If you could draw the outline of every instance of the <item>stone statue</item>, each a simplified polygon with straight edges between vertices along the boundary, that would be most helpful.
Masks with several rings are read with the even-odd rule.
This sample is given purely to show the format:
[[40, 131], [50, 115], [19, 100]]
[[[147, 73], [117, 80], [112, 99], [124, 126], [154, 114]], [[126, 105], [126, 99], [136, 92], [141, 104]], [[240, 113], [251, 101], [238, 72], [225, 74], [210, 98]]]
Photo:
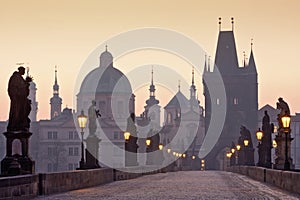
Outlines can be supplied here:
[[9, 80], [8, 87], [8, 94], [10, 98], [11, 102], [10, 104], [9, 123], [8, 121], [7, 131], [24, 131], [28, 132], [30, 127], [30, 120], [28, 116], [29, 116], [31, 109], [31, 101], [27, 98], [29, 94], [29, 86], [32, 79], [31, 77], [27, 76], [25, 80], [22, 76], [25, 74], [25, 68], [23, 67], [19, 67], [18, 70], [13, 73]]
[[284, 116], [285, 115], [290, 115], [290, 110], [288, 104], [283, 100], [284, 99], [280, 97], [278, 100], [278, 102], [276, 104], [276, 108], [279, 109], [280, 109], [280, 117]]
[[137, 137], [137, 128], [135, 124], [135, 114], [133, 113], [131, 113], [129, 117], [127, 119], [127, 126], [126, 131], [130, 132], [131, 136]]
[[95, 133], [97, 129], [96, 119], [99, 117], [101, 117], [101, 113], [100, 115], [99, 110], [96, 109], [96, 102], [94, 99], [92, 102], [92, 105], [89, 107], [88, 112], [89, 126], [88, 124], [89, 132], [91, 135], [95, 134]]
[[262, 120], [262, 129], [265, 130], [265, 129], [269, 128], [270, 124], [270, 118], [267, 111], [266, 109], [264, 113], [265, 115]]

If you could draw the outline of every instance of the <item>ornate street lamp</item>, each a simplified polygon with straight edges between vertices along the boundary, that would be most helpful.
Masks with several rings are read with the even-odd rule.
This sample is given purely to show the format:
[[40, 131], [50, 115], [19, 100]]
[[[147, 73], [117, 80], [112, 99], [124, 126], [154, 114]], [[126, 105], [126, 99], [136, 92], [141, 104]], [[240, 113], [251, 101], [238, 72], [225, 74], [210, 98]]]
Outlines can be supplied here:
[[171, 149], [169, 147], [167, 150], [167, 153], [171, 153]]
[[186, 154], [183, 154], [182, 157], [185, 158], [186, 158]]
[[86, 128], [87, 120], [87, 116], [84, 115], [84, 111], [82, 110], [80, 115], [77, 117], [79, 126], [81, 129], [81, 134], [82, 138], [81, 145], [81, 160], [79, 164], [81, 170], [82, 169], [83, 169], [85, 164], [84, 157], [84, 146], [83, 142], [84, 130], [85, 126]]
[[192, 158], [192, 160], [195, 160], [196, 157], [193, 155]]
[[260, 127], [256, 133], [256, 135], [258, 142], [258, 147], [257, 145], [258, 149], [258, 156], [259, 156], [257, 165], [259, 166], [263, 166], [263, 164], [262, 157], [264, 153], [263, 150], [263, 146], [261, 142], [261, 141], [263, 137], [263, 133], [260, 129]]
[[284, 170], [290, 170], [290, 164], [288, 160], [288, 143], [287, 145], [288, 139], [288, 135], [290, 131], [290, 127], [291, 117], [288, 115], [286, 115], [281, 118], [281, 119], [284, 130], [285, 136], [286, 136], [285, 141], [285, 157]]
[[239, 151], [240, 151], [241, 147], [241, 145], [239, 144], [236, 145], [236, 150]]

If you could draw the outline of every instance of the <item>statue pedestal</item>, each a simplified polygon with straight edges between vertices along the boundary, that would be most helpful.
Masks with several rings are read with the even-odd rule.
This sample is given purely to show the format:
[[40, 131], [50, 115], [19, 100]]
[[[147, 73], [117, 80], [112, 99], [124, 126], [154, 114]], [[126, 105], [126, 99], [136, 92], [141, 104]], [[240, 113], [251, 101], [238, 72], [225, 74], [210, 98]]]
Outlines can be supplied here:
[[86, 141], [87, 147], [85, 154], [86, 156], [86, 162], [84, 168], [89, 169], [100, 168], [99, 162], [98, 159], [99, 143], [101, 140], [95, 135], [89, 135], [85, 141]]
[[[29, 139], [32, 134], [33, 133], [27, 132], [18, 131], [14, 132], [8, 132], [2, 133], [5, 135], [6, 139], [6, 154], [5, 158], [1, 161], [1, 175], [5, 176], [16, 175], [29, 174], [33, 174], [34, 172], [34, 168], [35, 162], [31, 160], [31, 159], [28, 154], [29, 144]], [[20, 155], [16, 154], [12, 155], [12, 146], [13, 142], [16, 138], [20, 141], [22, 149], [22, 155]]]
[[[285, 133], [281, 132], [279, 132], [278, 136], [277, 134], [275, 140], [277, 144], [277, 147], [275, 151], [276, 156], [274, 168], [277, 169], [284, 169], [285, 159], [286, 138], [286, 137]], [[288, 161], [290, 164], [290, 169], [294, 169], [293, 161], [290, 155], [291, 151], [291, 141], [294, 139], [290, 137], [290, 133], [289, 132], [287, 139], [287, 143]]]

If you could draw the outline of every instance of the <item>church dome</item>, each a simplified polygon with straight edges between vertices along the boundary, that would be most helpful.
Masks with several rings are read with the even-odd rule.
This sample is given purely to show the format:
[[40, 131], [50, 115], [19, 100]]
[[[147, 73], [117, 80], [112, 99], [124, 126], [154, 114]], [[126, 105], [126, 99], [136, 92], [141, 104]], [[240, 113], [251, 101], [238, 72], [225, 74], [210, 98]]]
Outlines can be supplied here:
[[131, 94], [132, 92], [131, 86], [129, 81], [125, 75], [119, 70], [114, 67], [113, 66], [112, 60], [113, 58], [111, 53], [106, 50], [106, 51], [101, 54], [100, 57], [100, 67], [98, 67], [90, 72], [84, 79], [82, 83], [80, 88], [80, 92], [81, 94], [88, 93], [110, 93], [114, 92]]

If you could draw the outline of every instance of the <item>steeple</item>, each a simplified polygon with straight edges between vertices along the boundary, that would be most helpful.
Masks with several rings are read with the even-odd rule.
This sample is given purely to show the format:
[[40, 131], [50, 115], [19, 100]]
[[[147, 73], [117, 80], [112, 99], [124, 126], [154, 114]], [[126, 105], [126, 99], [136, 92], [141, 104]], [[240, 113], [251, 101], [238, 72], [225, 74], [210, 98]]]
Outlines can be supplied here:
[[195, 107], [199, 106], [199, 103], [196, 96], [196, 86], [194, 84], [194, 66], [192, 69], [192, 83], [190, 87], [190, 106], [192, 110]]
[[153, 67], [152, 65], [151, 78], [151, 83], [149, 91], [150, 91], [150, 97], [155, 97], [155, 87], [153, 83]]
[[61, 110], [62, 100], [59, 96], [59, 87], [57, 79], [57, 66], [55, 66], [55, 78], [53, 88], [53, 96], [50, 100], [50, 105], [51, 109], [50, 114], [50, 118], [52, 119], [57, 116], [61, 114]]
[[253, 39], [251, 39], [251, 50], [249, 60], [248, 66], [250, 70], [251, 69], [254, 73], [257, 73], [256, 66], [253, 53]]
[[156, 98], [155, 100], [155, 89], [156, 91], [153, 79], [153, 67], [152, 65], [151, 76], [151, 82], [149, 90], [150, 92], [149, 98], [146, 102], [147, 106], [151, 106], [155, 104], [159, 104], [159, 102]]
[[59, 93], [59, 86], [57, 80], [57, 66], [55, 66], [55, 79], [53, 87], [53, 95], [57, 95], [58, 97]]

